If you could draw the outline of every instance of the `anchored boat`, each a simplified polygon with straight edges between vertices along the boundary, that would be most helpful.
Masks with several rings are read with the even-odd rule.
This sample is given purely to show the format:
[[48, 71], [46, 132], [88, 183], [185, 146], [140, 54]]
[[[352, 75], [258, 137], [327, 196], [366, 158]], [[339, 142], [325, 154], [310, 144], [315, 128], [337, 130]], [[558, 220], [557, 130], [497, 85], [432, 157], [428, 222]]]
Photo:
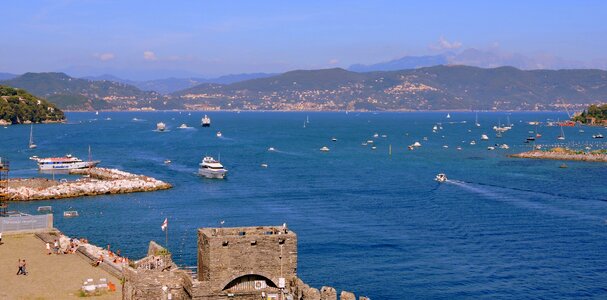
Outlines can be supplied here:
[[36, 161], [38, 165], [39, 170], [62, 170], [81, 169], [94, 167], [101, 162], [99, 161], [84, 161], [69, 154], [63, 157], [40, 158], [36, 156], [29, 157], [30, 159]]
[[203, 117], [201, 121], [201, 126], [204, 127], [210, 127], [211, 123], [211, 119], [206, 115], [204, 115], [204, 119]]

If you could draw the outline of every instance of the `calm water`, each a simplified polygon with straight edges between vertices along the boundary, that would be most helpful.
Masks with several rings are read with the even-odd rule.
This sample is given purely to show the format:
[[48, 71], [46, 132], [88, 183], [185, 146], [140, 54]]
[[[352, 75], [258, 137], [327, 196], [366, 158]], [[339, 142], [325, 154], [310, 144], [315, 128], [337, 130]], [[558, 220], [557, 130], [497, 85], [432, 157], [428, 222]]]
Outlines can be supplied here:
[[[1, 131], [0, 155], [11, 159], [11, 177], [37, 176], [34, 163], [26, 158], [32, 155], [53, 156], [70, 153], [86, 159], [88, 144], [92, 147], [94, 158], [102, 160], [102, 165], [153, 176], [173, 184], [174, 188], [167, 191], [12, 204], [10, 208], [32, 213], [40, 205], [52, 205], [57, 213], [55, 225], [70, 236], [85, 236], [98, 245], [111, 244], [133, 259], [143, 256], [149, 240], [165, 241], [160, 226], [165, 217], [169, 218], [170, 247], [180, 264], [196, 265], [196, 227], [215, 226], [225, 219], [225, 226], [276, 225], [286, 222], [299, 236], [299, 276], [312, 286], [329, 285], [379, 299], [428, 298], [607, 298], [607, 170], [604, 163], [567, 162], [568, 169], [557, 168], [563, 162], [510, 159], [504, 155], [529, 149], [529, 144], [522, 143], [534, 128], [521, 121], [567, 118], [563, 113], [512, 113], [510, 118], [515, 127], [498, 140], [490, 128], [506, 119], [506, 113], [479, 113], [480, 128], [474, 127], [474, 113], [453, 113], [450, 120], [442, 113], [306, 113], [212, 112], [213, 128], [199, 128], [202, 113], [157, 112], [151, 113], [101, 113], [97, 117], [92, 113], [68, 113], [69, 125], [34, 125], [34, 136], [39, 149], [27, 150], [29, 126], [11, 126]], [[219, 156], [230, 172], [228, 181], [207, 180], [196, 176], [197, 165], [204, 154]], [[568, 145], [597, 144], [590, 135], [600, 132], [607, 135], [605, 128], [584, 128], [586, 133], [579, 133], [577, 128], [564, 128]], [[556, 144], [559, 127], [539, 127], [543, 143]], [[376, 139], [377, 151], [360, 145], [376, 132], [381, 136]], [[510, 150], [487, 151], [487, 146], [497, 142], [510, 144]], [[440, 185], [432, 180], [438, 172], [446, 172], [451, 182]], [[79, 210], [80, 218], [63, 219], [60, 212], [70, 209]], [[154, 132], [155, 124], [161, 120], [168, 124], [168, 132]], [[406, 146], [420, 140], [422, 147], [414, 151], [406, 151]], [[432, 125], [443, 121], [443, 131], [432, 133]], [[327, 154], [317, 151], [322, 145], [332, 148]], [[483, 132], [492, 139], [486, 143], [479, 140]], [[192, 129], [177, 129], [182, 122], [191, 125]], [[302, 126], [307, 114], [311, 120], [306, 129]], [[215, 137], [216, 130], [222, 130], [223, 138]], [[163, 164], [164, 159], [172, 159], [172, 165]], [[478, 141], [476, 146], [468, 145], [471, 139]], [[277, 152], [267, 152], [268, 147], [277, 148]], [[391, 143], [392, 155], [387, 154]]]

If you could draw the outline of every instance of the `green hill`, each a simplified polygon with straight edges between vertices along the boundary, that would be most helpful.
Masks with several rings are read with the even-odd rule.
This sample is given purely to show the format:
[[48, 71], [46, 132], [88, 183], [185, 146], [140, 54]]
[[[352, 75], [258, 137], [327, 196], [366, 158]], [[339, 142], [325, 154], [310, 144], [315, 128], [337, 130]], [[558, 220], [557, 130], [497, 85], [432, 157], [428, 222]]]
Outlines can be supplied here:
[[94, 81], [83, 79], [73, 78], [63, 73], [26, 73], [22, 75], [8, 80], [0, 81], [0, 84], [25, 89], [37, 96], [46, 98], [64, 109], [79, 110], [90, 110], [134, 107], [148, 105], [153, 101], [160, 99], [160, 95], [154, 92], [144, 92], [131, 85], [117, 82], [104, 80], [100, 81]]
[[[589, 103], [607, 101], [607, 72], [600, 70], [541, 70], [525, 71], [510, 67], [504, 67], [487, 69], [467, 66], [436, 66], [410, 70], [358, 73], [340, 69], [332, 69], [289, 72], [271, 77], [244, 81], [226, 85], [201, 85], [173, 94], [176, 98], [187, 94], [191, 102], [196, 101], [223, 108], [282, 109], [326, 109], [413, 110], [458, 109], [546, 110], [557, 109], [563, 103], [584, 107]], [[206, 96], [196, 98], [196, 94]]]
[[36, 97], [22, 89], [17, 89], [0, 85], [0, 121], [4, 121], [1, 123], [13, 123], [11, 124], [27, 123], [56, 122], [63, 121], [65, 117], [63, 112], [53, 104], [43, 99]]

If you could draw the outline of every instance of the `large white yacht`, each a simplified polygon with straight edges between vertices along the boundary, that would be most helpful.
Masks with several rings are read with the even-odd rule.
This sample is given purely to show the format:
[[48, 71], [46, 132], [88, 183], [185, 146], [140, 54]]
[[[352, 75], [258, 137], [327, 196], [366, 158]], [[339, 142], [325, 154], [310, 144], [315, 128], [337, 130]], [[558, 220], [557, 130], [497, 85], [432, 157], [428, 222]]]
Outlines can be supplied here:
[[199, 175], [203, 176], [207, 178], [215, 178], [222, 179], [226, 177], [228, 172], [219, 161], [209, 156], [205, 156], [199, 166]]
[[36, 161], [38, 165], [39, 170], [59, 170], [82, 169], [92, 167], [94, 167], [101, 162], [99, 161], [84, 161], [69, 154], [63, 157], [40, 158], [36, 156], [29, 157], [30, 159]]
[[211, 123], [211, 119], [206, 115], [204, 115], [204, 117], [201, 122], [202, 127], [210, 127]]

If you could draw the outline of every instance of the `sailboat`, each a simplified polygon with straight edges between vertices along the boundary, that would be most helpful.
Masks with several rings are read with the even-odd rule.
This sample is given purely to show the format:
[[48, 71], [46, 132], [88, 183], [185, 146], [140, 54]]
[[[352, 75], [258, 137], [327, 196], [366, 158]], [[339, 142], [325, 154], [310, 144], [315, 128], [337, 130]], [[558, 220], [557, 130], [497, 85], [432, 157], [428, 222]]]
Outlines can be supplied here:
[[308, 124], [311, 122], [309, 120], [309, 116], [306, 116], [306, 123]]
[[446, 117], [446, 118], [450, 119], [448, 118], [451, 118], [450, 114], [448, 113]]
[[478, 121], [478, 113], [476, 113], [475, 116], [475, 124], [478, 128], [479, 127], [481, 126], [479, 122]]
[[33, 137], [33, 125], [32, 123], [30, 130], [30, 131], [29, 148], [32, 149], [36, 148], [37, 146], [38, 145], [34, 144]]
[[560, 135], [556, 138], [559, 140], [565, 140], [565, 136], [564, 134], [563, 127], [564, 126], [560, 125], [561, 131], [561, 135]]

